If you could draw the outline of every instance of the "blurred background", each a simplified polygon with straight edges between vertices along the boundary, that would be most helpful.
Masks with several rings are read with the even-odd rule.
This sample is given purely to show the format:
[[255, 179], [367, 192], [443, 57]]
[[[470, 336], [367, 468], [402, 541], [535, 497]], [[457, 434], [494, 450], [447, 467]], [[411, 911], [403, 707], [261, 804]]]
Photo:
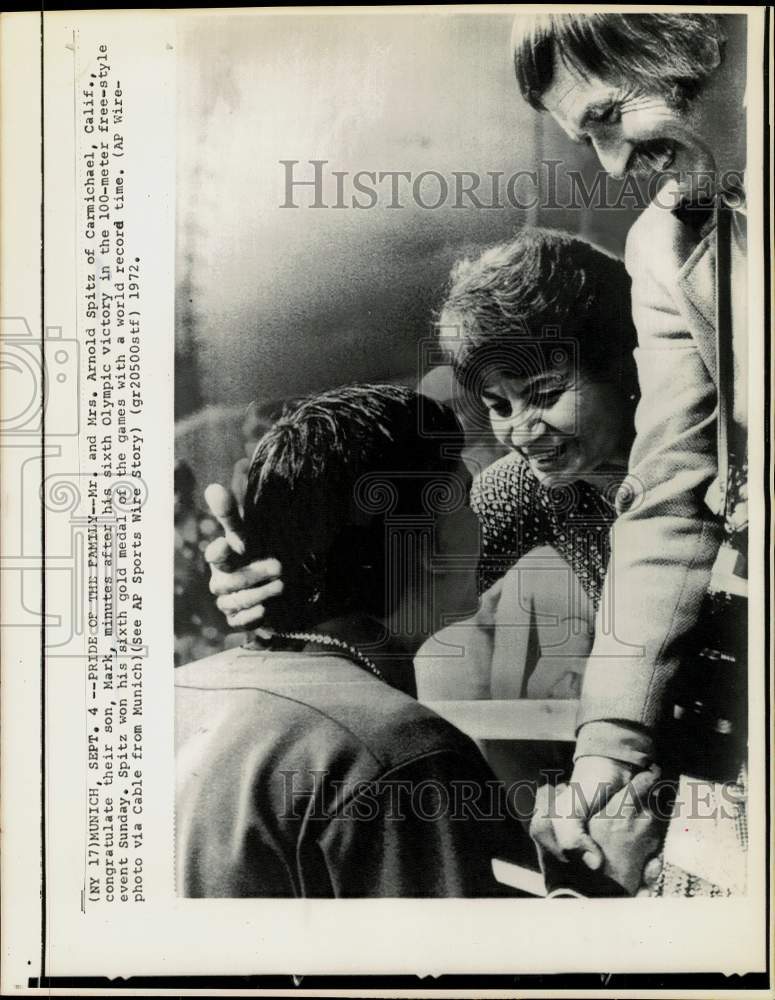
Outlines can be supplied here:
[[[511, 14], [283, 14], [184, 14], [179, 20], [175, 404], [176, 430], [177, 623], [195, 637], [211, 633], [217, 646], [220, 625], [203, 581], [201, 551], [217, 527], [203, 512], [202, 489], [212, 480], [240, 488], [254, 443], [285, 398], [355, 380], [399, 380], [414, 384], [426, 374], [419, 346], [433, 337], [433, 319], [454, 259], [504, 239], [525, 223], [567, 228], [620, 253], [633, 211], [455, 207], [454, 197], [435, 210], [421, 208], [402, 186], [401, 208], [390, 208], [389, 183], [379, 184], [380, 202], [369, 210], [311, 208], [311, 189], [295, 189], [296, 208], [286, 208], [286, 160], [297, 160], [295, 178], [312, 179], [311, 159], [325, 160], [327, 204], [336, 200], [332, 171], [346, 171], [345, 203], [353, 194], [351, 175], [359, 171], [437, 171], [452, 182], [452, 171], [501, 172], [505, 178], [554, 159], [560, 178], [569, 169], [584, 170], [591, 184], [597, 165], [591, 150], [572, 145], [552, 123], [526, 105], [518, 95], [510, 57]], [[443, 395], [447, 389], [443, 370], [425, 380]], [[423, 192], [430, 204], [438, 193], [431, 180]], [[184, 653], [181, 662], [208, 651], [201, 646]], [[480, 198], [488, 204], [490, 187], [483, 182]]]
[[[185, 15], [180, 21], [178, 48], [178, 124], [176, 398], [179, 456], [192, 461], [201, 480], [228, 477], [242, 449], [238, 434], [247, 407], [353, 380], [417, 379], [419, 341], [432, 335], [434, 311], [455, 257], [506, 238], [524, 222], [570, 228], [620, 253], [632, 212], [456, 208], [452, 196], [437, 210], [422, 209], [401, 187], [403, 208], [389, 208], [389, 181], [379, 185], [380, 203], [369, 210], [308, 208], [314, 192], [300, 187], [293, 194], [299, 209], [285, 208], [285, 160], [298, 160], [295, 177], [312, 178], [311, 159], [324, 159], [329, 205], [336, 199], [330, 171], [436, 171], [451, 179], [452, 171], [503, 172], [504, 179], [543, 160], [561, 160], [559, 174], [570, 168], [595, 170], [592, 152], [569, 143], [558, 128], [528, 107], [518, 95], [509, 53], [510, 14], [353, 14], [289, 15]], [[438, 190], [431, 179], [423, 190], [431, 203]], [[349, 202], [353, 187], [348, 177], [344, 197]]]

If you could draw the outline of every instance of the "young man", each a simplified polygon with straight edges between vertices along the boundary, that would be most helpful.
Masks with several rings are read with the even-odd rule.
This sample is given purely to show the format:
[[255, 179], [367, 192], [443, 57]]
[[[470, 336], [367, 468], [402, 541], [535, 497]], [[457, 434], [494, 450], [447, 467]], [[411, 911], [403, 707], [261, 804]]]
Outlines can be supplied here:
[[357, 897], [380, 896], [492, 896], [510, 893], [493, 879], [491, 864], [494, 857], [535, 865], [535, 854], [523, 827], [510, 815], [501, 790], [473, 742], [414, 699], [413, 652], [434, 625], [431, 554], [442, 519], [433, 499], [466, 498], [469, 483], [461, 478], [459, 425], [449, 410], [401, 386], [373, 385], [340, 389], [309, 398], [277, 422], [260, 443], [250, 466], [244, 524], [249, 555], [262, 556], [262, 542], [282, 562], [285, 590], [267, 606], [265, 641], [178, 668], [175, 676], [177, 707], [177, 855], [179, 892], [188, 896]]
[[[423, 638], [437, 626], [432, 557], [444, 520], [465, 503], [469, 483], [459, 459], [462, 441], [458, 422], [449, 409], [398, 385], [353, 386], [310, 397], [280, 419], [259, 444], [250, 466], [244, 527], [247, 555], [260, 557], [265, 542], [282, 561], [286, 589], [268, 607], [261, 636], [250, 648], [231, 650], [176, 670], [177, 811], [176, 826], [178, 891], [185, 896], [252, 897], [494, 896], [515, 894], [494, 880], [493, 858], [535, 868], [537, 855], [505, 794], [472, 741], [414, 699], [413, 655]], [[656, 848], [655, 824], [644, 802], [622, 801], [596, 835], [610, 847], [607, 876], [620, 884], [613, 891], [636, 891], [645, 858]], [[637, 790], [647, 792], [651, 776]]]

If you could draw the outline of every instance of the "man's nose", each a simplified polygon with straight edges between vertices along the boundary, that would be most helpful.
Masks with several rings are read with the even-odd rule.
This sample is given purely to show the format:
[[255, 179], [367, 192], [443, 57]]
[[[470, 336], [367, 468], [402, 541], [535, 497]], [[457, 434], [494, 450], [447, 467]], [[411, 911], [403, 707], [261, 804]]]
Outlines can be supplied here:
[[614, 179], [621, 179], [627, 174], [627, 166], [635, 145], [619, 138], [599, 138], [592, 138], [592, 143], [602, 166]]

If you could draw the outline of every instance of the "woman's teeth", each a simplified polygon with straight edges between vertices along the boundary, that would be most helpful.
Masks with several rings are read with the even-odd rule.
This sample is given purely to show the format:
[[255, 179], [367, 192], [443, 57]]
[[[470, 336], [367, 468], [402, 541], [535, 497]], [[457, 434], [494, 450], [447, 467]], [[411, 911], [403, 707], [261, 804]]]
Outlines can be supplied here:
[[567, 443], [561, 443], [541, 448], [537, 448], [523, 449], [523, 453], [528, 460], [540, 465], [547, 465], [554, 464], [563, 459], [567, 451]]

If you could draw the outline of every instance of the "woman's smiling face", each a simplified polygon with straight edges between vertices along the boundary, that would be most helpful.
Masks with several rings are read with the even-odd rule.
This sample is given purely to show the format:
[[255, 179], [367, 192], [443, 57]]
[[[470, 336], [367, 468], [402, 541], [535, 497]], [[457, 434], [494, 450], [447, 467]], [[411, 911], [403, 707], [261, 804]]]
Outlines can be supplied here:
[[522, 455], [536, 477], [545, 485], [581, 478], [606, 465], [626, 464], [628, 429], [627, 407], [620, 391], [611, 384], [592, 380], [582, 374], [570, 376], [558, 370], [527, 377], [515, 377], [499, 374], [486, 378], [480, 397], [487, 409], [494, 434], [503, 446]]

